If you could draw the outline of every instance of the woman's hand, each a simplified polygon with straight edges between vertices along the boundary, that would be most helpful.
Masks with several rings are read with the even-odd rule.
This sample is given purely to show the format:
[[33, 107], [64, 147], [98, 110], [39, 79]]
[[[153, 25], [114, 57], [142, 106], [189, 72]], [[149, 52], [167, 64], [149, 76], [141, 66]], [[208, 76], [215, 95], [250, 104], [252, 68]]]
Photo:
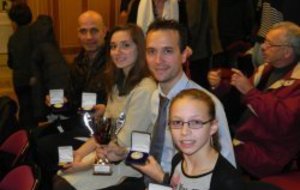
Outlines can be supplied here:
[[82, 160], [82, 156], [80, 155], [75, 151], [74, 154], [74, 161], [72, 163], [68, 163], [62, 166], [62, 169], [61, 169], [63, 173], [74, 173], [76, 172], [85, 170], [91, 167], [95, 159], [88, 161], [84, 161]]
[[124, 159], [126, 159], [125, 158], [127, 154], [127, 150], [126, 148], [119, 145], [117, 143], [115, 140], [112, 140], [106, 147], [105, 145], [103, 146], [97, 147], [96, 152], [97, 158], [102, 158], [106, 157], [109, 161], [116, 162], [120, 161]]
[[90, 166], [85, 163], [81, 162], [77, 162], [73, 161], [75, 162], [65, 164], [64, 166], [63, 164], [61, 171], [64, 173], [73, 173], [84, 170], [88, 168], [90, 168], [88, 167]]

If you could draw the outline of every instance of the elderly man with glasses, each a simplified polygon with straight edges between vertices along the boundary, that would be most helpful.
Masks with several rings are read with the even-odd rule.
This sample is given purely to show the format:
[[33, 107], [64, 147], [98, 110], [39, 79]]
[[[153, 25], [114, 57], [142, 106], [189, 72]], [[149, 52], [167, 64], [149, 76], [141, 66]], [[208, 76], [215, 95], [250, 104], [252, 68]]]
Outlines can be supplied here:
[[[241, 94], [245, 108], [236, 124], [234, 144], [235, 144], [235, 151], [238, 164], [251, 175], [258, 178], [280, 173], [289, 169], [290, 164], [300, 151], [300, 66], [299, 62], [300, 54], [300, 27], [293, 23], [289, 22], [283, 22], [275, 24], [267, 34], [262, 47], [263, 56], [265, 64], [261, 65], [249, 81], [239, 70], [233, 69], [233, 74], [230, 82], [227, 86], [235, 87]], [[227, 89], [217, 73], [210, 73], [208, 77], [211, 85], [216, 86], [215, 90], [221, 89]]]

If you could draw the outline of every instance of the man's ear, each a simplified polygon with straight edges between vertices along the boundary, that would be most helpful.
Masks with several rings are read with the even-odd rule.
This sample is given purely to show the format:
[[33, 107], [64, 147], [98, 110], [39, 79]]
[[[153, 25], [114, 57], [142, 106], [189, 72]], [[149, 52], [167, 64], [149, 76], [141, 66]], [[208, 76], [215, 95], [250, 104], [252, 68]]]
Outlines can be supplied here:
[[191, 56], [193, 52], [192, 50], [189, 46], [185, 46], [187, 47], [183, 50], [182, 55], [182, 63], [185, 63], [190, 56]]
[[108, 31], [108, 28], [105, 26], [103, 26], [103, 29], [102, 27], [101, 31], [103, 34], [103, 36], [106, 36]]
[[294, 51], [292, 47], [286, 47], [284, 51], [285, 51], [284, 56], [287, 58], [292, 56], [293, 53], [294, 55]]

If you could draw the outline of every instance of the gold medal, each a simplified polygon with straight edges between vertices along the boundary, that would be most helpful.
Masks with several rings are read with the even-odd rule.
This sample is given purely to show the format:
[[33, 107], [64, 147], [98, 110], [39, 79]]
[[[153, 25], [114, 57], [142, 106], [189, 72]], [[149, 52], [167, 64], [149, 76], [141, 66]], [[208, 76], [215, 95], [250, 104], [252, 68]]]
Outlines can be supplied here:
[[143, 153], [135, 151], [136, 152], [132, 152], [131, 154], [131, 158], [134, 159], [141, 159], [143, 157]]
[[57, 108], [62, 108], [63, 106], [63, 104], [59, 103], [54, 104], [54, 107]]
[[86, 111], [92, 110], [93, 107], [91, 106], [85, 106], [81, 108]]

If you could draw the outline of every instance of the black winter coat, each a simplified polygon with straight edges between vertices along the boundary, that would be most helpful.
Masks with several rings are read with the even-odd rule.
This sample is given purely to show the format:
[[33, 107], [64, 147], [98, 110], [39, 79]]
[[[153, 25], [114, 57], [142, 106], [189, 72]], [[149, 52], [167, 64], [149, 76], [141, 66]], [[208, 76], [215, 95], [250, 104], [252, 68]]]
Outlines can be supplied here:
[[86, 57], [83, 48], [76, 58], [75, 58], [74, 62], [71, 66], [71, 81], [70, 79], [71, 86], [69, 96], [68, 98], [74, 111], [81, 107], [82, 92], [91, 92], [97, 94], [97, 104], [106, 104], [107, 98], [105, 91], [105, 82], [103, 78], [104, 69], [105, 69], [106, 56], [106, 52], [105, 48], [99, 49], [99, 51], [95, 59], [91, 63], [87, 56]]

